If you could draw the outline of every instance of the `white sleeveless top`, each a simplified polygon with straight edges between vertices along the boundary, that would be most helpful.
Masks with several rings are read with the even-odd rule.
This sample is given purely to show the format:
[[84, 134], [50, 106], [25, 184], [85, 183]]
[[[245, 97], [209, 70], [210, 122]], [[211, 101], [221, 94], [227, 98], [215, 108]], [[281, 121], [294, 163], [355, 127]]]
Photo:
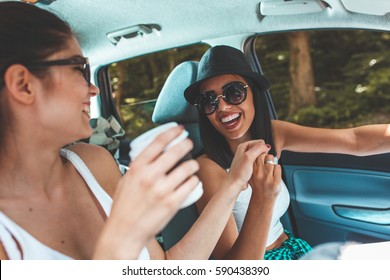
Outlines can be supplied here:
[[[268, 246], [275, 242], [279, 236], [283, 233], [284, 229], [282, 224], [280, 221], [280, 217], [287, 211], [290, 201], [290, 196], [287, 188], [284, 182], [281, 180], [281, 189], [276, 200], [274, 207], [270, 229], [267, 240], [266, 246]], [[233, 210], [233, 214], [239, 231], [240, 233], [249, 204], [252, 192], [252, 188], [248, 184], [248, 188], [240, 193], [236, 201]]]
[[[28, 232], [14, 222], [1, 211], [0, 212], [0, 240], [10, 260], [19, 260], [23, 259], [30, 260], [70, 260], [72, 258], [57, 251], [43, 244]], [[109, 216], [112, 204], [112, 199], [99, 184], [88, 168], [79, 156], [73, 152], [67, 149], [61, 149], [61, 156], [67, 159], [71, 162], [82, 177], [102, 207], [106, 215]], [[137, 259], [150, 259], [149, 253], [144, 247]], [[19, 244], [20, 250], [18, 247]]]

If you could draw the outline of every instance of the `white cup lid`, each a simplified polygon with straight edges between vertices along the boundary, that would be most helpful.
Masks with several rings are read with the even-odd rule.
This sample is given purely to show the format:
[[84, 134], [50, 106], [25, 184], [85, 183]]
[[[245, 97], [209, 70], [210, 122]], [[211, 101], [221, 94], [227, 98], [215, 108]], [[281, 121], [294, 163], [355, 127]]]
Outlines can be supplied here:
[[[175, 122], [171, 122], [156, 127], [150, 130], [149, 130], [135, 138], [135, 139], [131, 141], [130, 146], [130, 152], [129, 154], [132, 160], [136, 158], [156, 137], [162, 133], [170, 128], [178, 126], [179, 125]], [[185, 129], [182, 134], [181, 134], [167, 145], [165, 149], [166, 150], [170, 148], [174, 145], [182, 141], [186, 138], [188, 137], [188, 133]]]

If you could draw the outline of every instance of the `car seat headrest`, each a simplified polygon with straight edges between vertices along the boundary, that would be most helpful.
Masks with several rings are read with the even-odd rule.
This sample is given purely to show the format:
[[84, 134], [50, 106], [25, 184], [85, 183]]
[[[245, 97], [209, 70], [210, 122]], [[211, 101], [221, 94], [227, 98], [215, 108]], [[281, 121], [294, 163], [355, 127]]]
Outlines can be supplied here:
[[184, 90], [196, 80], [198, 62], [194, 61], [185, 61], [175, 67], [168, 77], [164, 85], [156, 102], [155, 108], [152, 117], [152, 121], [156, 123], [161, 124], [173, 121], [180, 123], [184, 123], [198, 122], [198, 114], [197, 109], [186, 101], [184, 97]]
[[200, 136], [198, 122], [198, 110], [184, 99], [184, 90], [191, 84], [196, 81], [198, 62], [192, 61], [186, 61], [176, 66], [167, 79], [156, 102], [155, 108], [152, 117], [152, 121], [158, 124], [162, 124], [173, 121], [183, 125], [189, 133], [189, 138], [193, 141], [194, 147], [192, 151], [192, 156], [195, 158], [201, 154], [203, 146]]

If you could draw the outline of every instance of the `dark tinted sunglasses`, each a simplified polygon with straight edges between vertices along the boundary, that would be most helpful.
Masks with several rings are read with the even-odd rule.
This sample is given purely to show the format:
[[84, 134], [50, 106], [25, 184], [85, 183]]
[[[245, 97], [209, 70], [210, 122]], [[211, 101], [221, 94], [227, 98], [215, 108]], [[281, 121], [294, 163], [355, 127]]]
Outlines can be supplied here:
[[223, 86], [222, 89], [223, 95], [217, 95], [215, 91], [209, 91], [202, 93], [196, 98], [194, 106], [196, 106], [199, 111], [207, 115], [214, 113], [218, 107], [219, 97], [222, 97], [228, 104], [236, 105], [240, 104], [246, 100], [247, 94], [247, 90], [248, 86], [241, 82], [235, 81], [236, 82], [231, 82]]
[[91, 77], [90, 67], [89, 63], [88, 58], [84, 57], [72, 57], [74, 58], [67, 59], [44, 61], [28, 64], [24, 64], [27, 68], [31, 69], [42, 68], [53, 66], [57, 66], [76, 65], [80, 65], [84, 79], [87, 81], [88, 86], [92, 85], [90, 81]]

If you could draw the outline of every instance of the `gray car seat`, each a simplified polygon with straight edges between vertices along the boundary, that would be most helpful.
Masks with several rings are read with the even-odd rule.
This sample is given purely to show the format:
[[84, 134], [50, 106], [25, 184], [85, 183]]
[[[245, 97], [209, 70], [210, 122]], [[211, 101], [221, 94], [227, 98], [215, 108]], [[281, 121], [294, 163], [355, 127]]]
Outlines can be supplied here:
[[183, 125], [189, 133], [189, 137], [194, 143], [194, 148], [192, 152], [193, 156], [197, 156], [202, 148], [199, 132], [198, 123], [198, 114], [197, 109], [186, 101], [184, 97], [184, 90], [192, 83], [196, 80], [198, 62], [194, 61], [186, 61], [176, 66], [167, 79], [158, 97], [152, 117], [152, 121], [158, 124], [162, 124], [173, 121]]
[[[190, 61], [186, 61], [176, 66], [174, 70], [170, 74], [167, 79], [156, 102], [155, 108], [152, 117], [152, 121], [158, 124], [162, 124], [173, 121], [183, 125], [189, 133], [189, 138], [194, 142], [194, 148], [192, 152], [194, 158], [202, 151], [202, 146], [199, 133], [198, 122], [198, 111], [184, 99], [184, 91], [190, 84], [196, 80], [198, 62]], [[193, 204], [179, 211], [162, 232], [162, 236], [164, 248], [167, 250], [179, 241], [187, 232], [198, 217], [198, 213], [195, 204]]]

